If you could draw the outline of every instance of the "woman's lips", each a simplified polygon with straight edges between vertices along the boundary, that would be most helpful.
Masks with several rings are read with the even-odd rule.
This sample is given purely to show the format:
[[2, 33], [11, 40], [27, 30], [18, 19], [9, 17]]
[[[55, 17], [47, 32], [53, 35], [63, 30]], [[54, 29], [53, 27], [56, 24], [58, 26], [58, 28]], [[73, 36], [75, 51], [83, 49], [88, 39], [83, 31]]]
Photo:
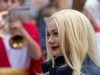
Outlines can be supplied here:
[[50, 48], [52, 48], [52, 50], [56, 50], [59, 46], [54, 46]]

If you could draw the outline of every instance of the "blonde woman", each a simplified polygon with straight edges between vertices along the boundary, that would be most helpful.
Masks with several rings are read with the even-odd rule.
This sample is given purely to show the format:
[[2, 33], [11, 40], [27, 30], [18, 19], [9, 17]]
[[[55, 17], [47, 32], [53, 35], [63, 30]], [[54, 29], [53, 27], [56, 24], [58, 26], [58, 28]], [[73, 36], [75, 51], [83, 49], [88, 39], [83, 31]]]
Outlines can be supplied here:
[[46, 30], [46, 34], [47, 52], [48, 54], [47, 61], [41, 64], [43, 73], [45, 75], [100, 75], [100, 57], [98, 53], [96, 42], [95, 34], [93, 29], [92, 26], [89, 21], [84, 15], [77, 11], [69, 9], [65, 10], [62, 10], [56, 13], [52, 16], [51, 17], [48, 22]]

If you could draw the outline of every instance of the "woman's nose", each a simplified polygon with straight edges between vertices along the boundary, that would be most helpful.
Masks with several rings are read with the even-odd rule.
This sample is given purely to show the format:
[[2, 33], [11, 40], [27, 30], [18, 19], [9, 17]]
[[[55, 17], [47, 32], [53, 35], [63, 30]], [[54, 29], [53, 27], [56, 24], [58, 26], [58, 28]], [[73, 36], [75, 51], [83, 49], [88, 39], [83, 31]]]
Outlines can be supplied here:
[[54, 40], [51, 35], [48, 40], [48, 43], [53, 44], [54, 42]]
[[9, 1], [8, 0], [7, 6], [10, 7], [12, 6], [12, 3]]

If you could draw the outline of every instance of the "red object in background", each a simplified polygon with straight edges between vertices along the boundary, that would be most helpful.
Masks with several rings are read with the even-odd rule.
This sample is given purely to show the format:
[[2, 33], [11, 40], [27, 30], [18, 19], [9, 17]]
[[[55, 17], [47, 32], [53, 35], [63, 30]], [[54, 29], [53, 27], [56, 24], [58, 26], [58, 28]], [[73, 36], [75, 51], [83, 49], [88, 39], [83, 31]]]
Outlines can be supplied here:
[[100, 29], [95, 29], [95, 32], [100, 32]]
[[3, 42], [2, 38], [0, 36], [0, 67], [10, 67], [10, 63], [9, 63], [8, 59], [5, 48]]

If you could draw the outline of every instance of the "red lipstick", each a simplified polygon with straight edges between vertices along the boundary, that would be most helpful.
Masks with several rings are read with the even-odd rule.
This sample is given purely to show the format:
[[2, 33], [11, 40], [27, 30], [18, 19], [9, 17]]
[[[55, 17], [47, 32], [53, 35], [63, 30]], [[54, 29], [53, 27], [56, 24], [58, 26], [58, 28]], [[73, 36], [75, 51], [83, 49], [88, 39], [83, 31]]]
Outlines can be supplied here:
[[50, 48], [52, 48], [52, 50], [56, 50], [59, 46], [54, 46]]

